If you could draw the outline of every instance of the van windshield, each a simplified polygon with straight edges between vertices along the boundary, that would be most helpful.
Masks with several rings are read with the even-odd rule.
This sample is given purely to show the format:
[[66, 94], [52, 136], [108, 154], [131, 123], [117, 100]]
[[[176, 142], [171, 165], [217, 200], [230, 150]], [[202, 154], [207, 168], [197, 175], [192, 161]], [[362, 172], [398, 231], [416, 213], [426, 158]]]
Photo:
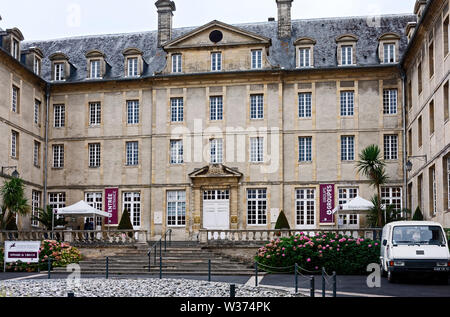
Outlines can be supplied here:
[[393, 230], [393, 238], [392, 240], [393, 244], [413, 244], [436, 245], [441, 245], [445, 244], [445, 239], [442, 230], [439, 226], [396, 226]]

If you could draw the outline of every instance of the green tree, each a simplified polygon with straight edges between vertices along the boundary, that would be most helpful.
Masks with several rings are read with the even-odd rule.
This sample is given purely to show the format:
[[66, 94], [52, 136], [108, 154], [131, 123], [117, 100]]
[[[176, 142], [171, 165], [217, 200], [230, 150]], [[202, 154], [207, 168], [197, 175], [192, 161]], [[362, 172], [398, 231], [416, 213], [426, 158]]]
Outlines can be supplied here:
[[125, 209], [122, 215], [121, 220], [118, 227], [119, 230], [133, 230], [133, 227], [130, 218], [129, 210]]
[[423, 215], [420, 208], [421, 207], [417, 207], [416, 209], [413, 217], [412, 220], [417, 221], [423, 221], [424, 219]]
[[39, 213], [38, 216], [33, 216], [32, 219], [33, 220], [37, 221], [43, 225], [47, 230], [52, 230], [52, 214], [54, 218], [53, 223], [54, 227], [67, 225], [67, 223], [64, 218], [59, 218], [53, 213], [53, 209], [51, 206], [47, 205], [45, 209], [38, 208]]
[[290, 230], [290, 226], [286, 216], [283, 210], [282, 209], [278, 217], [275, 227], [275, 229], [279, 230], [286, 229]]
[[3, 202], [2, 207], [0, 213], [0, 229], [5, 230], [8, 228], [14, 228], [15, 224], [16, 216], [21, 215], [23, 216], [29, 213], [31, 209], [25, 196], [24, 189], [25, 187], [22, 179], [18, 178], [13, 178], [10, 180], [5, 182], [0, 191], [2, 198]]
[[381, 152], [380, 148], [376, 145], [370, 145], [362, 151], [359, 156], [359, 160], [357, 164], [358, 173], [361, 174], [369, 179], [371, 185], [376, 188], [377, 192], [377, 205], [373, 204], [375, 209], [376, 207], [377, 221], [378, 226], [383, 226], [383, 210], [381, 204], [379, 203], [381, 200], [381, 187], [386, 183], [389, 178], [386, 173], [385, 168], [385, 163], [381, 157]]

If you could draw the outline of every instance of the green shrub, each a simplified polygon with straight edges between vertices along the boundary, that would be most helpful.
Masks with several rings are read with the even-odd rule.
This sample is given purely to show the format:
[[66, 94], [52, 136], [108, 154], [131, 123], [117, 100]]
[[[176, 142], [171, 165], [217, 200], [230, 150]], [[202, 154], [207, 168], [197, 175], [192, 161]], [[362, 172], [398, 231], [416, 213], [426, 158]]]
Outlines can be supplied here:
[[[39, 252], [39, 264], [20, 262], [6, 264], [6, 271], [23, 272], [34, 272], [38, 271], [38, 265], [41, 270], [47, 270], [48, 266], [48, 258], [52, 258], [52, 267], [64, 267], [72, 263], [79, 263], [81, 260], [81, 254], [79, 250], [67, 243], [62, 243], [52, 240], [44, 240], [41, 245]], [[3, 272], [4, 253], [3, 249], [0, 249], [1, 268]]]
[[[284, 267], [293, 266], [296, 262], [302, 269], [309, 271], [320, 271], [323, 266], [330, 275], [333, 271], [341, 275], [366, 274], [367, 265], [371, 263], [379, 263], [380, 249], [380, 242], [372, 240], [356, 238], [330, 233], [325, 234], [317, 233], [313, 238], [303, 233], [290, 237], [273, 240], [263, 247], [259, 249], [258, 254], [254, 259], [261, 264], [261, 270], [266, 266], [275, 267]], [[301, 271], [304, 275], [306, 271]]]
[[275, 227], [275, 229], [279, 230], [286, 229], [290, 230], [290, 226], [285, 214], [284, 211], [281, 211], [278, 217]]
[[424, 219], [423, 215], [421, 211], [420, 207], [416, 207], [418, 208], [416, 209], [413, 217], [412, 220], [417, 221], [423, 221]]
[[133, 227], [130, 218], [129, 210], [125, 209], [121, 218], [121, 220], [118, 227], [118, 230], [133, 230]]

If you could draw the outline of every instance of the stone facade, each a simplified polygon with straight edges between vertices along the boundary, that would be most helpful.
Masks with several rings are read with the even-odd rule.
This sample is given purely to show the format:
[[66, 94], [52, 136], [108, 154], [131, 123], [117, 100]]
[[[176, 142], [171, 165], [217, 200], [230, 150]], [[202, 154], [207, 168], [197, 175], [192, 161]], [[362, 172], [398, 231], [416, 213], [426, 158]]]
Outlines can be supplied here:
[[[22, 177], [42, 192], [42, 204], [69, 205], [85, 199], [105, 209], [105, 188], [118, 188], [119, 217], [125, 208], [130, 209], [133, 224], [156, 238], [171, 227], [175, 240], [196, 240], [199, 230], [204, 228], [253, 229], [272, 229], [281, 210], [285, 212], [292, 227], [300, 229], [335, 228], [338, 222], [320, 223], [320, 184], [334, 184], [334, 205], [356, 193], [369, 200], [374, 193], [367, 180], [357, 174], [355, 163], [361, 150], [371, 144], [378, 144], [387, 158], [387, 169], [390, 179], [385, 191], [385, 199], [399, 208], [405, 207], [403, 154], [404, 150], [403, 103], [405, 94], [398, 62], [405, 52], [407, 39], [403, 32], [415, 16], [382, 16], [379, 25], [373, 25], [369, 17], [290, 21], [290, 1], [278, 1], [280, 26], [270, 22], [232, 26], [215, 20], [201, 27], [179, 30], [171, 28], [172, 13], [175, 9], [174, 1], [156, 1], [160, 18], [158, 32], [124, 35], [23, 43], [24, 48], [38, 47], [43, 56], [41, 77], [16, 62], [14, 68], [8, 66], [13, 58], [4, 49], [0, 51], [1, 89], [7, 93], [15, 82], [21, 87], [21, 104], [31, 107], [31, 100], [38, 98], [45, 105], [45, 86], [49, 87], [48, 114], [42, 105], [42, 119], [48, 118], [48, 134], [43, 123], [39, 129], [32, 126], [31, 110], [11, 115], [9, 94], [2, 94], [1, 106], [4, 135], [2, 146], [9, 148], [10, 130], [15, 126], [21, 129], [19, 161], [3, 154], [2, 165], [18, 165]], [[31, 144], [33, 137], [41, 142], [42, 159], [49, 172], [31, 166]], [[55, 63], [47, 59], [56, 53], [67, 58], [64, 67], [67, 75], [63, 81], [55, 81]], [[102, 56], [102, 78], [90, 78], [90, 60]], [[344, 226], [366, 227], [365, 216], [346, 216]], [[384, 45], [394, 43], [396, 60], [392, 63], [384, 63]], [[342, 48], [350, 42], [352, 64], [343, 66]], [[395, 91], [390, 104], [395, 110], [386, 109], [386, 91]], [[310, 49], [307, 66], [299, 60], [304, 48]], [[128, 76], [133, 66], [139, 69], [137, 77]], [[48, 136], [48, 157], [44, 159], [45, 140]], [[75, 229], [82, 228], [81, 222], [69, 224]], [[136, 66], [128, 60], [138, 56]], [[61, 148], [65, 151], [63, 157], [57, 155]], [[62, 159], [63, 165], [54, 164]]]

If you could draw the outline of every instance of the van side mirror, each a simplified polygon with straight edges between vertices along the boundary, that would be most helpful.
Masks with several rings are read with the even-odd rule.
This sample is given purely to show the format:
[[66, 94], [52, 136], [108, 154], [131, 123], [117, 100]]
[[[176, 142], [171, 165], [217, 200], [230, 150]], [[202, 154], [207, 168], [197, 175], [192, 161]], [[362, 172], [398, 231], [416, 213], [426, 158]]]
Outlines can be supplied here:
[[387, 244], [387, 240], [383, 240], [383, 246], [386, 246]]

